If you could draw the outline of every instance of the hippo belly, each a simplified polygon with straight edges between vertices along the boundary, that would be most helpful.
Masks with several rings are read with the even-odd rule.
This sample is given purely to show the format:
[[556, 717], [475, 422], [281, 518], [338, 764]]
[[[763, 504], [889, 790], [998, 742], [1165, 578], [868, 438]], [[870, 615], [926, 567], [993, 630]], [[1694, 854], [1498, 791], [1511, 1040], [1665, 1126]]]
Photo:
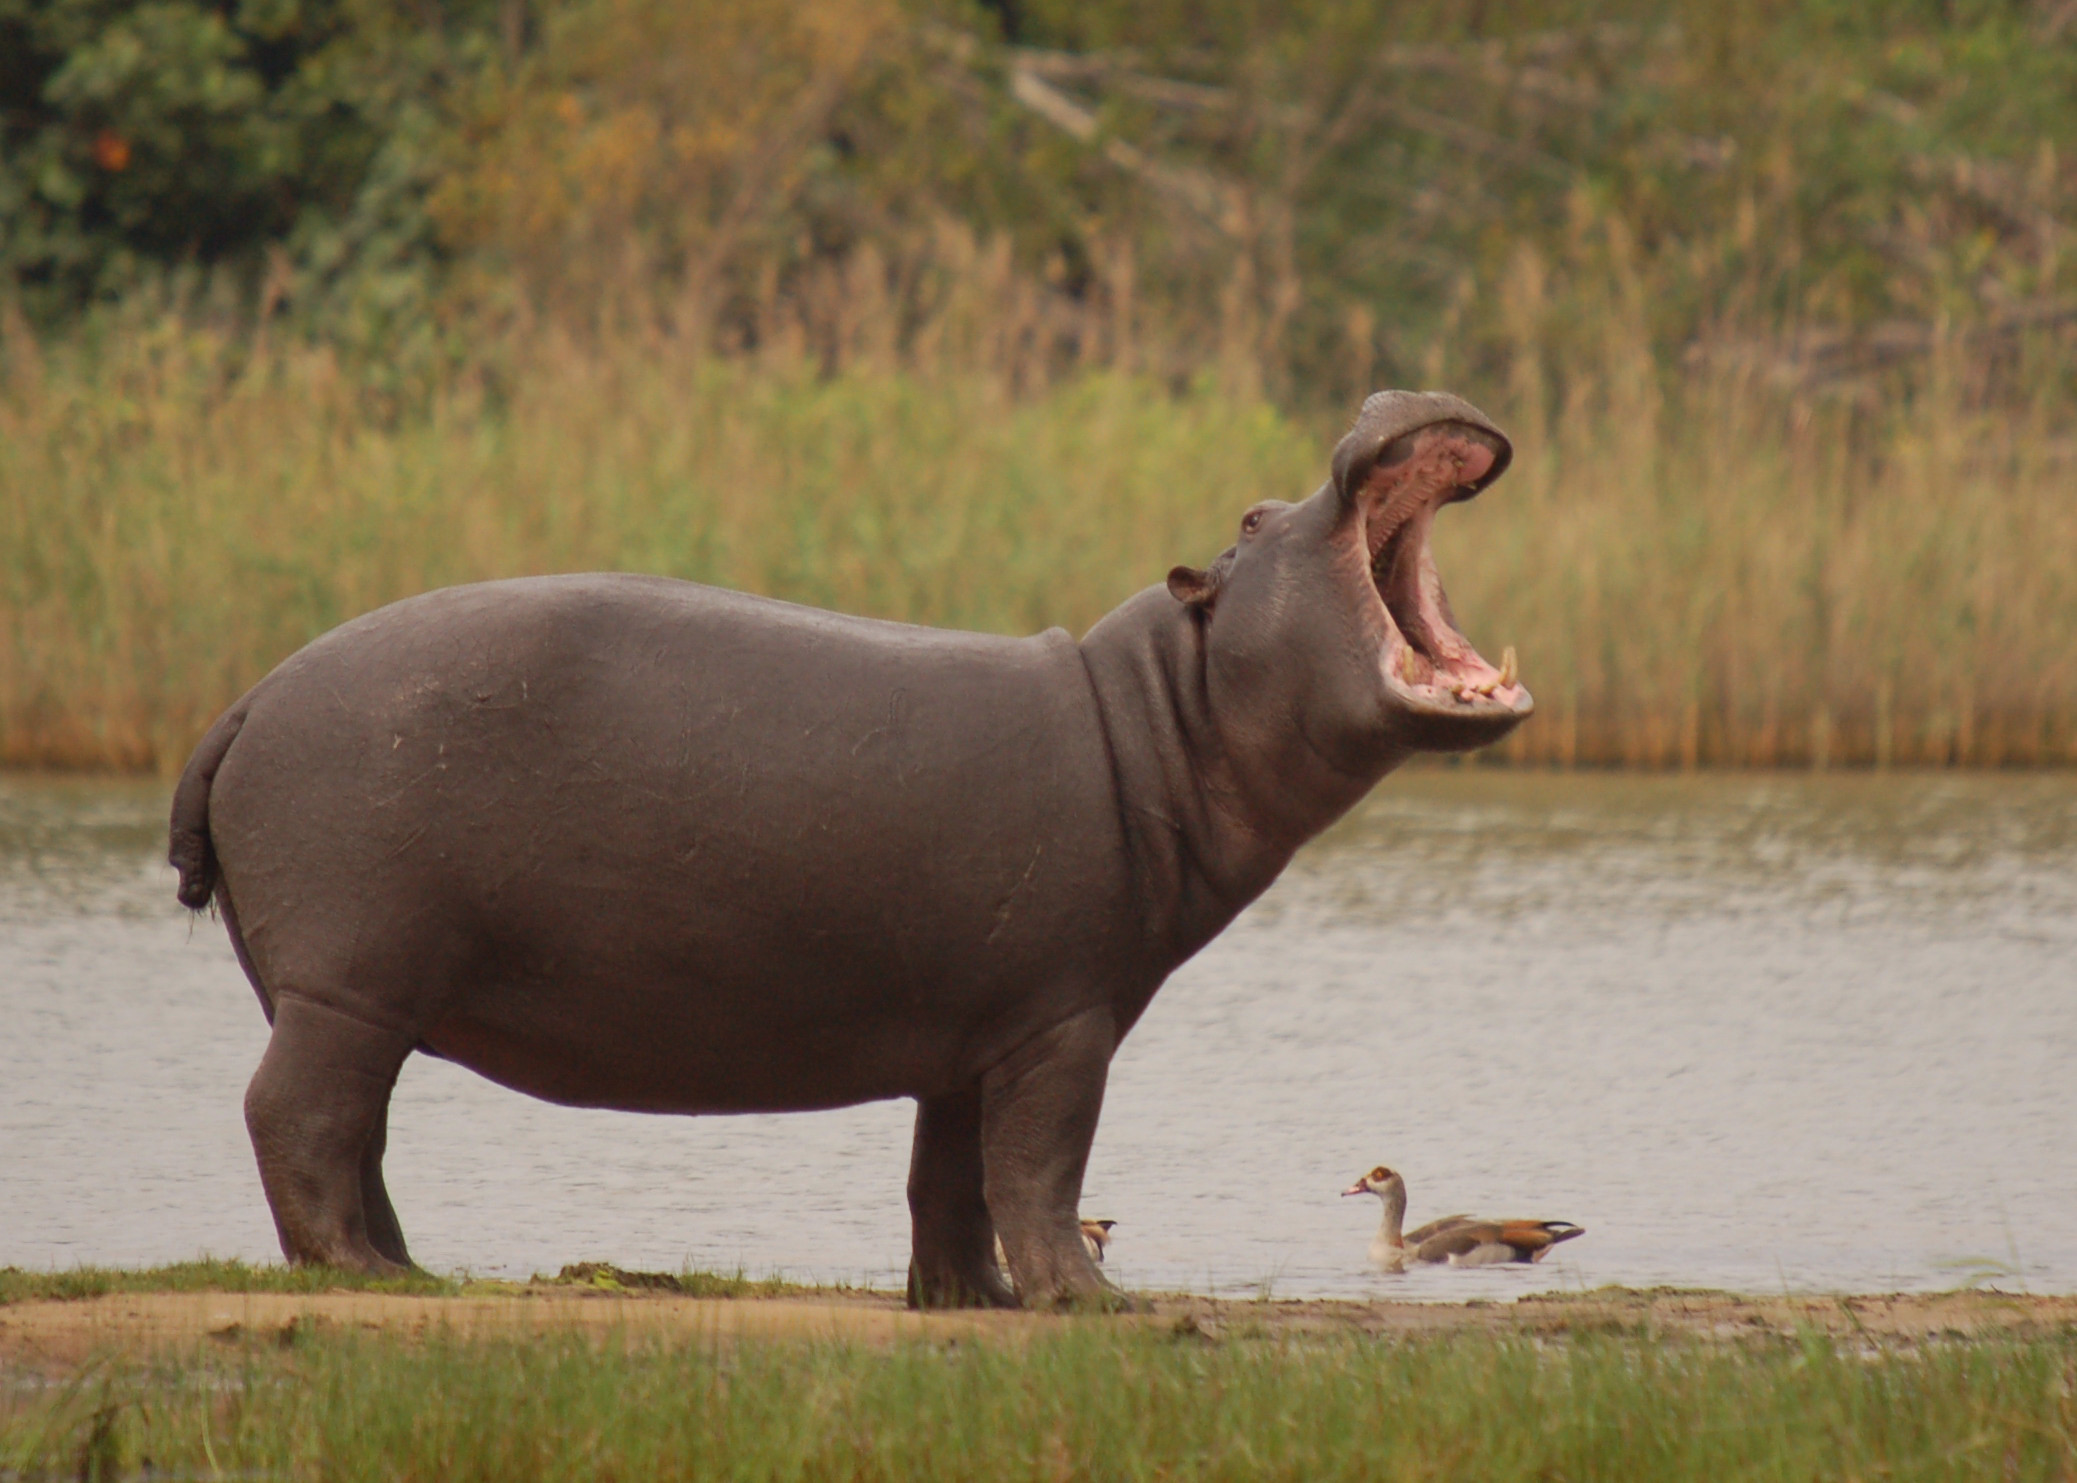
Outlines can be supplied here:
[[298, 998], [390, 1030], [513, 1088], [563, 1103], [653, 1111], [792, 1110], [939, 1091], [1114, 990], [1127, 949], [1125, 857], [1104, 736], [1081, 657], [1063, 633], [1011, 640], [860, 620], [662, 579], [589, 575], [481, 584], [405, 601], [343, 627], [293, 657], [256, 689], [210, 794], [209, 820], [226, 902], [263, 999]]

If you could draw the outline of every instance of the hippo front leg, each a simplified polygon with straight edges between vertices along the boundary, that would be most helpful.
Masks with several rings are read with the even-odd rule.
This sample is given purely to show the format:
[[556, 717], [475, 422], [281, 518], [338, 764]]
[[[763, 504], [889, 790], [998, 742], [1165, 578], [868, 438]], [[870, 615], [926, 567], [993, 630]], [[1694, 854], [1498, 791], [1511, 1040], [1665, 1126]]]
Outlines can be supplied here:
[[984, 1076], [982, 1087], [982, 1148], [986, 1204], [1002, 1241], [1017, 1294], [1027, 1306], [1122, 1306], [1124, 1299], [1104, 1281], [1081, 1238], [1078, 1213], [1082, 1183], [1101, 1108], [1109, 1064], [1118, 1037], [1108, 1007], [1080, 1013], [1029, 1042]]
[[985, 1197], [982, 1146], [982, 1092], [979, 1083], [936, 1098], [919, 1099], [908, 1191], [913, 1233], [907, 1300], [914, 1308], [1017, 1307], [1016, 1297], [1004, 1282], [995, 1255], [995, 1232]]

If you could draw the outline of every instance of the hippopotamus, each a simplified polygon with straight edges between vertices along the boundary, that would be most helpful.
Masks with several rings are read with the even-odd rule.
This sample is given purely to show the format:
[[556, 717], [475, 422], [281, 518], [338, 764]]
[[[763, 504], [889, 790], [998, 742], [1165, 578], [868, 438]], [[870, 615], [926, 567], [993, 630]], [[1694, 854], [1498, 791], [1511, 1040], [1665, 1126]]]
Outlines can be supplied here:
[[1202, 569], [1179, 566], [1074, 639], [1058, 629], [1019, 639], [875, 621], [655, 576], [592, 573], [494, 581], [428, 592], [352, 619], [286, 659], [216, 720], [173, 794], [170, 848], [182, 904], [217, 910], [272, 1029], [243, 1105], [267, 1200], [288, 1260], [387, 1273], [411, 1262], [381, 1174], [389, 1103], [401, 1065], [417, 1050], [552, 1103], [656, 1113], [801, 1111], [912, 1097], [910, 1298], [915, 1306], [1115, 1304], [1077, 1223], [1080, 1190], [1113, 1055], [1165, 980], [1273, 882], [1295, 853], [1413, 753], [1472, 749], [1502, 738], [1532, 712], [1510, 651], [1495, 667], [1457, 629], [1429, 548], [1434, 515], [1501, 476], [1512, 447], [1490, 419], [1456, 395], [1390, 391], [1367, 399], [1315, 494], [1245, 510], [1233, 545]]

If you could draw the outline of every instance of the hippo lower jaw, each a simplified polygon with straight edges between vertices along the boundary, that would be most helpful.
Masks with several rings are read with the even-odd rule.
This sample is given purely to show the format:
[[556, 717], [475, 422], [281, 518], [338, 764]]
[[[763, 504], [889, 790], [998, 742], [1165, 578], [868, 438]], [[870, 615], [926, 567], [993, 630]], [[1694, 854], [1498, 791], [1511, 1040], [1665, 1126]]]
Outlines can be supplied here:
[[1365, 503], [1364, 536], [1382, 630], [1379, 664], [1388, 702], [1408, 742], [1422, 750], [1467, 750], [1487, 745], [1505, 735], [1533, 712], [1533, 697], [1517, 678], [1514, 648], [1504, 649], [1500, 666], [1488, 662], [1456, 628], [1428, 541], [1434, 518], [1441, 505], [1469, 497], [1495, 460], [1487, 440], [1462, 424], [1445, 423], [1411, 435], [1411, 449], [1373, 474]]

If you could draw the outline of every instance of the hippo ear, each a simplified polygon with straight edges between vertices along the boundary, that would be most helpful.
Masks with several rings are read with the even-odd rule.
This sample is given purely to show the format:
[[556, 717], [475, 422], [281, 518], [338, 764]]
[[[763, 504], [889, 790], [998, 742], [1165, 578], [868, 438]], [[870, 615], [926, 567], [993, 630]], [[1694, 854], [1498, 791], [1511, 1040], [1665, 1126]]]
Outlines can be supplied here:
[[1167, 576], [1167, 588], [1175, 599], [1186, 606], [1209, 608], [1215, 600], [1221, 584], [1217, 566], [1202, 571], [1178, 564]]

